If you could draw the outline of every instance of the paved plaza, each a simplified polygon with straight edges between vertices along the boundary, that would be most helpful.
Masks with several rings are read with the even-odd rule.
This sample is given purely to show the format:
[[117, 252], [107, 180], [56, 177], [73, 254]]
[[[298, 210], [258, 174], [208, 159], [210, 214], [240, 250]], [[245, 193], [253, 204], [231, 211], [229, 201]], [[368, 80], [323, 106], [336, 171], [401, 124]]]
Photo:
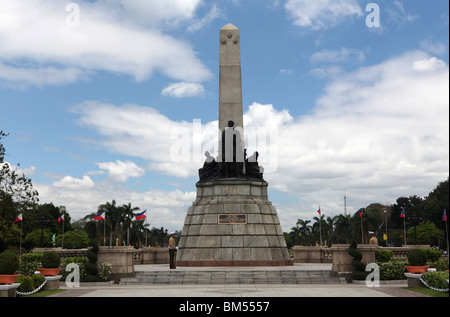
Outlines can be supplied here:
[[180, 297], [188, 298], [211, 297], [241, 297], [262, 298], [285, 297], [311, 297], [315, 298], [320, 297], [427, 297], [424, 295], [403, 289], [404, 286], [393, 285], [383, 286], [376, 288], [369, 288], [364, 285], [347, 284], [343, 285], [294, 285], [272, 284], [241, 284], [237, 285], [223, 284], [221, 285], [138, 285], [134, 286], [122, 285], [118, 285], [98, 287], [83, 287], [70, 289], [52, 296], [53, 297], [119, 297], [123, 298], [128, 297], [169, 297], [173, 298]]
[[[238, 297], [247, 298], [305, 297], [303, 298], [333, 297], [424, 297], [424, 295], [404, 289], [406, 282], [396, 284], [382, 284], [378, 287], [368, 287], [364, 284], [350, 284], [346, 283], [340, 284], [272, 284], [268, 283], [256, 284], [183, 284], [179, 285], [161, 284], [123, 285], [118, 284], [103, 286], [83, 286], [76, 288], [67, 288], [63, 283], [61, 288], [66, 290], [51, 297], [90, 297], [94, 298], [117, 297], [156, 297], [185, 298], [204, 298], [208, 297], [217, 298], [234, 298]], [[297, 270], [331, 270], [331, 264], [296, 264], [293, 268]], [[145, 265], [135, 267], [136, 271], [158, 271], [169, 270], [168, 265]], [[215, 268], [203, 268], [207, 270], [218, 271], [227, 270], [231, 272], [238, 270], [251, 270], [256, 268], [240, 267], [219, 267]], [[177, 267], [177, 271], [199, 270], [199, 268]], [[270, 271], [281, 269], [275, 267], [265, 267], [257, 269]], [[280, 268], [288, 270], [290, 267]]]

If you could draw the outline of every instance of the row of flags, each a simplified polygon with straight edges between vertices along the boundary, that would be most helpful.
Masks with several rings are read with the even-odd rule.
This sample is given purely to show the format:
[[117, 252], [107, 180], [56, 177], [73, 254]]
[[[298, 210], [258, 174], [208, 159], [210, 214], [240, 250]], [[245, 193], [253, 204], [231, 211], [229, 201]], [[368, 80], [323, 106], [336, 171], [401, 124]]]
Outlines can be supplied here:
[[[94, 218], [94, 220], [98, 221], [103, 220], [105, 220], [106, 216], [106, 212], [104, 211], [100, 211]], [[138, 220], [146, 219], [147, 217], [147, 210], [144, 211], [135, 215], [135, 219]]]
[[[447, 221], [446, 209], [445, 208], [443, 212], [442, 219], [443, 221]], [[363, 212], [364, 208], [361, 208], [358, 210], [360, 218], [364, 217], [363, 216]], [[405, 218], [405, 209], [403, 209], [400, 215], [400, 218]], [[321, 209], [319, 206], [319, 210], [318, 208], [317, 212], [320, 216], [321, 214]]]
[[[146, 219], [147, 217], [147, 210], [144, 211], [135, 215], [135, 219], [138, 220]], [[104, 211], [100, 211], [94, 218], [94, 220], [98, 221], [103, 219], [104, 221], [106, 212]], [[14, 218], [14, 223], [20, 222], [23, 220], [23, 216], [22, 213], [20, 214]], [[59, 224], [64, 221], [64, 214], [58, 218], [58, 224]]]

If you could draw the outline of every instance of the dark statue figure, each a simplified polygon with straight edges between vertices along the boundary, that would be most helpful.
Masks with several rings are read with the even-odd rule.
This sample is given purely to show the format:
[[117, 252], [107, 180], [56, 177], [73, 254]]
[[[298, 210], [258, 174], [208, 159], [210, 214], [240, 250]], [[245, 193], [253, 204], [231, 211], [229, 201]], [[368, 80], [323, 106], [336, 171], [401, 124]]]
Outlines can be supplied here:
[[263, 168], [259, 166], [258, 159], [259, 154], [256, 152], [247, 159], [246, 149], [243, 149], [241, 135], [238, 130], [234, 128], [234, 122], [229, 120], [228, 127], [222, 132], [221, 149], [221, 154], [218, 158], [218, 162], [211, 156], [209, 152], [205, 152], [206, 160], [203, 166], [199, 171], [200, 182], [204, 182], [222, 178], [237, 178], [246, 179], [263, 180]]

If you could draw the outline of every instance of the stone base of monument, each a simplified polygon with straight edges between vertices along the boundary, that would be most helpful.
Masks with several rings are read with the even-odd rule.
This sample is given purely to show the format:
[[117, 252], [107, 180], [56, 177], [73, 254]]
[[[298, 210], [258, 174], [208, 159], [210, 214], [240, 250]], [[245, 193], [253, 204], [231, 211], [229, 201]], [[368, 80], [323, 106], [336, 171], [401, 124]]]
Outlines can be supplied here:
[[280, 266], [293, 265], [293, 260], [290, 259], [276, 209], [268, 199], [267, 191], [268, 183], [264, 181], [255, 181], [237, 178], [233, 179], [229, 178], [197, 183], [197, 199], [188, 210], [178, 247], [177, 258], [177, 266]]

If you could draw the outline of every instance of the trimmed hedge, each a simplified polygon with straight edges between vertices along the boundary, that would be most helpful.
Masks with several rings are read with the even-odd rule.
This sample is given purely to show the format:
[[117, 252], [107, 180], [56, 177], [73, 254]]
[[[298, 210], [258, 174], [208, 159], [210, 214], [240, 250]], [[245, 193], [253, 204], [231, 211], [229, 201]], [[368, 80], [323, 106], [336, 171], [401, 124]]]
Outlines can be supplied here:
[[19, 260], [17, 256], [14, 252], [10, 251], [7, 250], [0, 254], [0, 274], [6, 275], [10, 275], [15, 274], [18, 268], [19, 264]]

